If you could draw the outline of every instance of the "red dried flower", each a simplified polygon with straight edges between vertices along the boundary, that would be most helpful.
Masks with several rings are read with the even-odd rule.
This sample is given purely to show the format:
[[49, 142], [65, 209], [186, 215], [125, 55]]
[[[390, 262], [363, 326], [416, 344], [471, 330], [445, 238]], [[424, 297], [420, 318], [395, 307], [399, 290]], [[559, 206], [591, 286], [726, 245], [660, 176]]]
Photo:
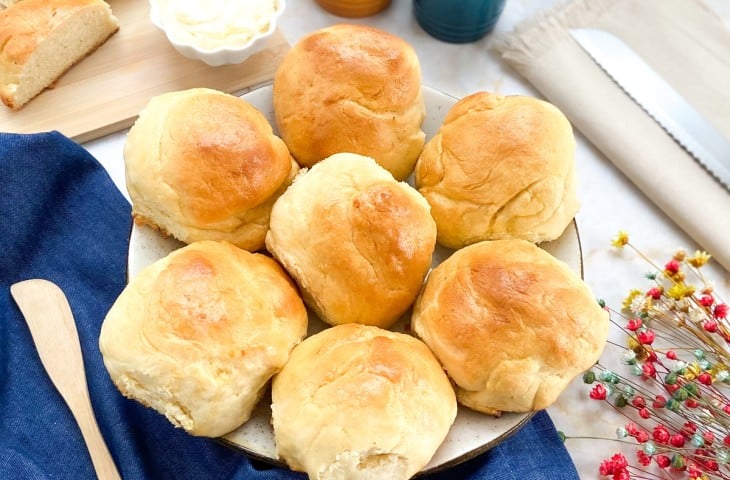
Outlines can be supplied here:
[[697, 380], [704, 385], [711, 385], [713, 380], [712, 381], [712, 377], [709, 373], [705, 372], [702, 372], [702, 373], [698, 375]]
[[730, 446], [730, 435], [728, 435], [723, 438], [723, 444], [726, 446]]
[[677, 447], [683, 447], [685, 443], [685, 437], [680, 434], [676, 434], [671, 436], [669, 441], [672, 446]]
[[641, 443], [645, 443], [649, 441], [650, 437], [647, 431], [639, 431], [635, 436], [637, 442]]
[[702, 448], [698, 448], [694, 451], [694, 455], [696, 463], [700, 464], [700, 465], [704, 463], [704, 459], [709, 458], [710, 454], [711, 453], [707, 450]]
[[668, 468], [671, 462], [669, 457], [665, 455], [655, 455], [654, 459], [657, 465], [662, 468]]
[[719, 466], [718, 462], [710, 458], [711, 459], [707, 459], [704, 463], [704, 467], [708, 470], [713, 471], [716, 471], [715, 472], [719, 470]]
[[710, 295], [702, 295], [698, 300], [699, 304], [705, 307], [707, 307], [711, 306], [714, 302], [714, 298]]
[[626, 328], [631, 331], [635, 331], [639, 329], [643, 324], [642, 320], [638, 318], [633, 318], [628, 320]]
[[615, 479], [629, 479], [629, 476], [621, 476], [624, 473], [628, 475], [628, 462], [623, 454], [617, 453], [610, 458], [602, 461], [599, 467], [599, 473], [603, 476], [611, 476]]
[[680, 263], [676, 260], [672, 259], [674, 260], [671, 260], [665, 264], [665, 272], [666, 272], [672, 275], [676, 274], [679, 270], [680, 268]]
[[[703, 470], [704, 462], [699, 462], [691, 460], [687, 460], [687, 473], [690, 478], [696, 479], [703, 478], [708, 478], [703, 476]], [[704, 451], [703, 454], [697, 454], [698, 457], [702, 457], [708, 454]]]
[[613, 474], [614, 472], [614, 468], [613, 463], [611, 460], [607, 459], [602, 461], [599, 467], [599, 474], [602, 476], [608, 476]]
[[646, 403], [644, 398], [640, 396], [636, 396], [632, 401], [632, 405], [638, 408], [642, 408], [645, 407]]
[[610, 458], [613, 462], [616, 469], [626, 469], [628, 466], [628, 462], [624, 455], [620, 453], [616, 453]]
[[712, 320], [708, 320], [703, 323], [703, 327], [707, 332], [712, 333], [716, 333], [718, 329], [718, 324], [716, 321]]
[[645, 345], [649, 345], [653, 343], [655, 339], [655, 333], [651, 330], [644, 330], [638, 334], [638, 339], [641, 344]]
[[655, 408], [661, 408], [665, 407], [667, 401], [666, 398], [662, 395], [657, 395], [651, 405]]
[[653, 287], [647, 291], [646, 295], [650, 297], [655, 300], [657, 300], [662, 297], [663, 289], [659, 287]]
[[719, 319], [723, 319], [727, 318], [729, 306], [728, 305], [723, 303], [724, 304], [717, 304], [714, 308], [713, 315], [714, 317]]
[[642, 370], [645, 376], [653, 378], [656, 376], [656, 369], [652, 363], [647, 362], [642, 366]]
[[702, 437], [704, 441], [707, 446], [711, 446], [715, 439], [715, 436], [713, 432], [709, 431], [705, 431], [704, 433], [703, 431]]
[[680, 388], [680, 385], [675, 383], [676, 384], [664, 384], [665, 389], [670, 393], [673, 394]]
[[630, 480], [630, 475], [628, 471], [626, 470], [622, 470], [614, 472], [613, 476], [613, 480]]
[[671, 350], [668, 350], [666, 353], [666, 357], [669, 359], [673, 360], [677, 360], [678, 357], [675, 351]]
[[638, 450], [637, 453], [637, 457], [640, 464], [644, 466], [649, 466], [651, 463], [651, 457], [648, 455], [642, 450]]
[[684, 436], [688, 438], [695, 434], [697, 430], [697, 425], [693, 422], [686, 422], [681, 430], [681, 432]]
[[692, 398], [688, 398], [684, 403], [686, 407], [691, 409], [696, 408], [699, 406], [699, 402], [696, 400]]
[[639, 416], [644, 419], [648, 419], [652, 416], [651, 415], [650, 411], [646, 408], [640, 408], [638, 412]]
[[629, 435], [634, 436], [640, 431], [637, 425], [634, 422], [630, 422], [625, 425], [625, 428]]
[[662, 444], [667, 444], [670, 437], [670, 433], [664, 425], [655, 425], [653, 433], [653, 438], [655, 442]]
[[597, 383], [591, 390], [589, 395], [591, 399], [600, 400], [605, 400], [607, 396], [607, 391], [603, 384]]

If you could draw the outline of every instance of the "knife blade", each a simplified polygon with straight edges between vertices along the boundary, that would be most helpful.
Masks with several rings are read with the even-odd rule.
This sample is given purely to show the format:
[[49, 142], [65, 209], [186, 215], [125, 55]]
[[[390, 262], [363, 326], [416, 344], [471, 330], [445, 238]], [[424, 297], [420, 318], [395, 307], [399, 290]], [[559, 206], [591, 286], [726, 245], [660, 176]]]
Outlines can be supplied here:
[[666, 132], [726, 189], [730, 192], [730, 142], [710, 123], [700, 114], [632, 49], [618, 37], [606, 31], [587, 28], [569, 29], [571, 35], [601, 69], [605, 71], [612, 79], [629, 97], [651, 116]]

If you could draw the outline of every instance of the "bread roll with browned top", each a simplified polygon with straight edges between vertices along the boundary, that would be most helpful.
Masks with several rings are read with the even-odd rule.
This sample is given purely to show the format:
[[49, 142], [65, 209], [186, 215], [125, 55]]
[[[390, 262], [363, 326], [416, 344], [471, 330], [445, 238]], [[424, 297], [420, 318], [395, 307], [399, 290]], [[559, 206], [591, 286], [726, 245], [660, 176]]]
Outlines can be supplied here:
[[311, 480], [405, 480], [419, 472], [430, 460], [446, 436], [455, 418], [457, 408], [453, 389], [443, 370], [425, 344], [409, 335], [387, 331], [376, 327], [348, 324], [330, 328], [308, 338], [293, 350], [290, 361], [274, 379], [272, 389], [272, 421], [278, 454], [292, 469], [306, 472]]
[[146, 268], [128, 284], [111, 308], [102, 324], [99, 343], [104, 363], [113, 382], [124, 396], [134, 399], [166, 416], [172, 423], [193, 435], [215, 437], [228, 433], [247, 421], [270, 379], [287, 362], [291, 350], [305, 336], [307, 328], [306, 309], [290, 279], [275, 261], [261, 254], [250, 253], [225, 242], [204, 241], [194, 243], [175, 251]]
[[338, 152], [350, 152], [372, 157], [401, 181], [409, 176], [423, 147], [425, 135], [421, 128], [425, 115], [425, 107], [421, 91], [421, 75], [419, 61], [412, 47], [401, 38], [368, 26], [341, 24], [318, 30], [302, 38], [286, 55], [276, 72], [273, 87], [273, 102], [276, 121], [281, 136], [298, 162], [303, 166], [310, 166], [323, 159]]
[[305, 301], [323, 321], [331, 325], [353, 322], [388, 328], [413, 304], [430, 265], [436, 239], [436, 227], [424, 198], [408, 184], [394, 180], [391, 174], [369, 158], [354, 154], [342, 153], [327, 158], [296, 178], [293, 184], [277, 201], [272, 210], [270, 228], [266, 238], [267, 248], [281, 263], [298, 284]]
[[450, 248], [458, 248], [483, 240], [519, 238], [535, 243], [556, 239], [573, 219], [579, 207], [576, 194], [575, 141], [570, 123], [556, 107], [542, 100], [521, 96], [503, 96], [480, 91], [458, 101], [448, 113], [438, 132], [426, 145], [415, 167], [415, 185], [428, 200], [438, 227], [438, 242]]
[[535, 245], [523, 240], [482, 241], [457, 251], [432, 271], [414, 308], [412, 319], [412, 329], [432, 350], [456, 385], [457, 399], [464, 405], [478, 411], [497, 415], [501, 412], [525, 412], [543, 409], [551, 405], [575, 377], [593, 365], [602, 353], [607, 337], [609, 324], [608, 313], [600, 307], [587, 285], [566, 265]]
[[209, 89], [198, 88], [168, 93], [152, 98], [130, 130], [124, 148], [126, 183], [132, 202], [132, 212], [136, 222], [153, 226], [185, 243], [203, 240], [225, 240], [252, 252], [263, 248], [271, 208], [276, 198], [284, 191], [298, 171], [298, 167], [282, 140], [276, 136], [266, 118], [244, 99]]

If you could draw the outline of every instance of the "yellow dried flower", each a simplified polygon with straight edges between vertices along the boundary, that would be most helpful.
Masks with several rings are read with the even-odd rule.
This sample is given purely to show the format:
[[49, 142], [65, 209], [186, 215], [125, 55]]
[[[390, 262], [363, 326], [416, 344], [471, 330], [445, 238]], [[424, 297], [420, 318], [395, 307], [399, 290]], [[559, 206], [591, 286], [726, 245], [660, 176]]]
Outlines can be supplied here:
[[632, 289], [624, 300], [622, 304], [623, 309], [629, 309], [633, 303], [634, 299], [641, 295], [642, 295], [642, 291], [638, 289]]
[[630, 350], [633, 351], [636, 356], [636, 359], [640, 362], [644, 362], [650, 357], [651, 351], [650, 347], [646, 345], [640, 343], [636, 338], [632, 336], [628, 336], [627, 341], [627, 345]]
[[702, 368], [696, 362], [692, 362], [686, 366], [685, 372], [682, 376], [688, 380], [693, 380], [702, 372]]
[[713, 379], [719, 374], [722, 372], [726, 372], [729, 368], [723, 363], [718, 362], [713, 365], [710, 372], [713, 378]]
[[618, 248], [622, 248], [629, 243], [629, 236], [627, 232], [620, 230], [617, 235], [617, 236], [613, 238], [611, 242], [612, 246]]
[[694, 267], [699, 268], [707, 264], [711, 257], [707, 252], [703, 251], [697, 250], [692, 257], [688, 259], [688, 263]]
[[695, 291], [695, 287], [691, 285], [688, 285], [682, 282], [680, 282], [673, 285], [666, 291], [666, 295], [671, 298], [678, 301], [689, 296], [693, 295]]
[[683, 261], [686, 257], [686, 250], [685, 250], [681, 248], [674, 253], [673, 258], [679, 262]]

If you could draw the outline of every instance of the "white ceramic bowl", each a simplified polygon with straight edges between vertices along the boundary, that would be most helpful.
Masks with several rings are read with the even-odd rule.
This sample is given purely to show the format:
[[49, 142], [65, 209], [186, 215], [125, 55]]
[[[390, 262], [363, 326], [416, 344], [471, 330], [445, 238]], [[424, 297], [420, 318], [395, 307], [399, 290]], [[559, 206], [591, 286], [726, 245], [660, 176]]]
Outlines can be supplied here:
[[263, 50], [276, 29], [278, 20], [285, 8], [285, 0], [278, 0], [276, 10], [269, 20], [268, 29], [254, 36], [245, 45], [230, 46], [222, 45], [215, 48], [206, 48], [181, 39], [173, 33], [174, 29], [166, 25], [161, 11], [160, 0], [150, 0], [150, 21], [158, 28], [164, 32], [167, 38], [174, 48], [185, 57], [200, 60], [211, 66], [216, 66], [241, 63], [251, 56]]

